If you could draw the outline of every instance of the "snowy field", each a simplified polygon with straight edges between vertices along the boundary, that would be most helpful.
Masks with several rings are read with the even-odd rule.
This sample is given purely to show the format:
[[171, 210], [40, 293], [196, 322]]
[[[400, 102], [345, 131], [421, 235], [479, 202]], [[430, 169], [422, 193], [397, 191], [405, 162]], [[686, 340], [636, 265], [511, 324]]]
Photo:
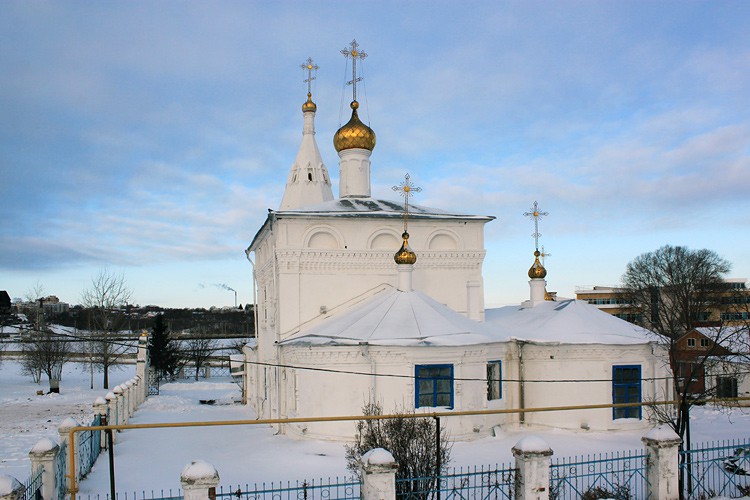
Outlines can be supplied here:
[[[179, 488], [180, 470], [193, 459], [204, 459], [217, 467], [224, 486], [250, 483], [325, 478], [346, 475], [343, 443], [297, 440], [275, 435], [270, 426], [248, 426], [130, 430], [118, 433], [115, 458], [116, 488], [118, 492], [146, 492]], [[106, 393], [97, 385], [91, 390], [88, 370], [82, 365], [70, 364], [65, 367], [60, 395], [37, 396], [36, 391], [47, 387], [37, 385], [19, 374], [18, 362], [5, 360], [0, 368], [0, 472], [24, 480], [29, 474], [28, 450], [42, 436], [57, 438], [56, 425], [67, 416], [73, 416], [83, 423], [91, 419], [93, 399]], [[238, 387], [226, 378], [211, 381], [175, 383], [162, 386], [160, 395], [150, 397], [141, 407], [130, 423], [242, 420], [255, 418], [250, 408], [234, 403], [239, 397]], [[640, 448], [642, 432], [603, 433], [586, 431], [536, 431], [532, 433], [544, 437], [557, 457]], [[729, 414], [703, 407], [694, 409], [692, 427], [693, 442], [750, 437], [750, 413], [735, 411]], [[511, 447], [527, 432], [513, 432], [468, 443], [454, 443], [450, 465], [461, 466], [511, 462]], [[80, 491], [83, 496], [109, 492], [109, 473], [106, 455], [102, 455], [89, 476], [82, 482]], [[116, 384], [134, 376], [134, 367], [129, 365], [111, 375]], [[213, 406], [199, 404], [202, 399], [215, 399]], [[100, 384], [101, 374], [96, 374], [95, 383]]]

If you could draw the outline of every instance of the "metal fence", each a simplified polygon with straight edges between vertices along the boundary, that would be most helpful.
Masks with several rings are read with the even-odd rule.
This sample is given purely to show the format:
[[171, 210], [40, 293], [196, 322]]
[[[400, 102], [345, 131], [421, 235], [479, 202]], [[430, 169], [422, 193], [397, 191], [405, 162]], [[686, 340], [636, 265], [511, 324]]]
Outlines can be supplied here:
[[[184, 498], [181, 490], [170, 490], [151, 491], [149, 494], [145, 491], [137, 492], [124, 492], [115, 494], [115, 500], [183, 500]], [[94, 495], [86, 495], [86, 500], [112, 500], [109, 494], [102, 495], [96, 494]]]
[[704, 499], [716, 496], [739, 497], [750, 495], [750, 438], [693, 444], [691, 451], [680, 451], [680, 466], [683, 478], [683, 489], [686, 498], [695, 499]]
[[178, 371], [177, 378], [184, 379], [196, 379], [196, 371], [198, 379], [205, 379], [225, 377], [231, 377], [231, 372], [228, 363], [225, 365], [217, 365], [203, 366], [198, 371], [194, 365], [186, 365]]
[[24, 484], [24, 492], [19, 500], [42, 500], [42, 474], [44, 470], [43, 467], [39, 467], [36, 471], [34, 471]]
[[553, 460], [550, 469], [550, 498], [557, 500], [587, 498], [610, 498], [618, 500], [643, 499], [650, 498], [646, 472], [647, 457], [643, 450], [630, 450], [620, 452], [572, 457]]
[[[101, 449], [101, 431], [82, 431], [78, 433], [78, 467], [77, 471], [79, 478], [83, 478], [89, 473], [100, 453]], [[101, 415], [96, 414], [90, 425], [97, 426], [101, 425]]]
[[57, 500], [64, 500], [67, 492], [67, 481], [66, 477], [67, 471], [67, 445], [64, 441], [60, 446], [55, 462], [56, 476], [56, 482]]
[[216, 499], [222, 498], [227, 499], [234, 498], [240, 500], [291, 500], [303, 499], [307, 500], [324, 499], [328, 500], [345, 499], [360, 499], [360, 481], [355, 477], [337, 478], [320, 479], [316, 481], [303, 481], [271, 483], [264, 483], [233, 487], [220, 487], [216, 494]]
[[438, 477], [412, 478], [396, 479], [396, 498], [407, 500], [426, 500], [433, 499], [437, 500], [466, 499], [512, 499], [517, 472], [515, 468], [502, 464], [493, 466], [478, 466], [463, 468], [454, 468]]

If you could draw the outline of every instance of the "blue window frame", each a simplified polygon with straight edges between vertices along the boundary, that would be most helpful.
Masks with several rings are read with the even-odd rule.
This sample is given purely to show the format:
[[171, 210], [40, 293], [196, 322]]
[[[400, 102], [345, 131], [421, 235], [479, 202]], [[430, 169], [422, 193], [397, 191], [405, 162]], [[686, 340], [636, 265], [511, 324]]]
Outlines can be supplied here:
[[[614, 404], [623, 403], [639, 403], [642, 401], [641, 396], [641, 365], [617, 365], [613, 366], [612, 389], [612, 398]], [[628, 407], [613, 408], [613, 419], [630, 418], [642, 419], [642, 406], [634, 406]]]
[[486, 366], [487, 382], [487, 401], [502, 399], [502, 366], [501, 361], [489, 361]]
[[439, 365], [415, 365], [415, 407], [444, 407], [453, 408], [454, 404], [453, 397], [453, 390], [454, 372], [453, 365], [449, 364], [441, 364]]

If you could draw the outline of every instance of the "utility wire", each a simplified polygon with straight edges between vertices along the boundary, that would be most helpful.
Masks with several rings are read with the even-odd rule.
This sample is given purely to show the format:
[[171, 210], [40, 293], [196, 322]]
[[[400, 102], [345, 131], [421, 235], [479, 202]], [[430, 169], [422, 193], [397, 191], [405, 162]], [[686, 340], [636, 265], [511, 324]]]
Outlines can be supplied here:
[[[240, 361], [245, 365], [249, 365], [306, 371], [386, 378], [399, 378], [415, 380], [419, 377], [415, 375], [386, 373], [376, 373], [330, 368], [313, 367], [256, 361], [244, 360]], [[522, 383], [610, 383], [614, 381], [610, 378], [596, 379], [525, 379], [502, 378], [494, 380], [501, 382]], [[49, 331], [53, 335], [80, 341], [91, 341], [92, 337]], [[98, 342], [103, 342], [133, 348], [135, 340], [130, 343], [120, 342], [99, 337], [94, 339]], [[465, 382], [487, 382], [487, 378], [453, 377], [451, 380]], [[651, 377], [640, 378], [642, 382], [650, 381], [673, 380], [673, 376]], [[208, 360], [219, 361], [227, 361], [227, 356], [209, 356]], [[739, 375], [748, 375], [750, 371], [739, 371], [732, 374]], [[221, 347], [210, 349], [214, 352], [226, 348]], [[689, 378], [695, 381], [695, 377], [679, 377], [685, 379]], [[181, 349], [177, 352], [191, 352]], [[40, 331], [33, 329], [27, 329], [27, 331]], [[178, 341], [182, 339], [172, 339]]]

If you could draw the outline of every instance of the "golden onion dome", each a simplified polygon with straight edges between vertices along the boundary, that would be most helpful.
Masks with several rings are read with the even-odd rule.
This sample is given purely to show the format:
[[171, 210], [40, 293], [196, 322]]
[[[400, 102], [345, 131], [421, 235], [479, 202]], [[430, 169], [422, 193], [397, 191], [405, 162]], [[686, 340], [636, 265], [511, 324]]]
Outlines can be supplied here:
[[307, 101], [302, 105], [302, 109], [303, 113], [306, 112], [315, 112], [317, 108], [316, 104], [312, 101], [311, 97], [311, 93], [308, 92], [307, 97]]
[[376, 143], [376, 139], [374, 131], [360, 120], [356, 109], [360, 106], [356, 100], [351, 102], [352, 114], [351, 119], [335, 133], [333, 141], [337, 152], [349, 149], [366, 149], [372, 151]]
[[396, 264], [413, 264], [416, 262], [417, 258], [416, 254], [411, 250], [408, 244], [409, 235], [407, 231], [402, 234], [403, 242], [401, 248], [397, 251], [394, 257]]
[[539, 260], [540, 252], [537, 250], [534, 252], [535, 260], [528, 272], [528, 276], [532, 279], [538, 279], [545, 278], [547, 274], [546, 270], [540, 262]]

